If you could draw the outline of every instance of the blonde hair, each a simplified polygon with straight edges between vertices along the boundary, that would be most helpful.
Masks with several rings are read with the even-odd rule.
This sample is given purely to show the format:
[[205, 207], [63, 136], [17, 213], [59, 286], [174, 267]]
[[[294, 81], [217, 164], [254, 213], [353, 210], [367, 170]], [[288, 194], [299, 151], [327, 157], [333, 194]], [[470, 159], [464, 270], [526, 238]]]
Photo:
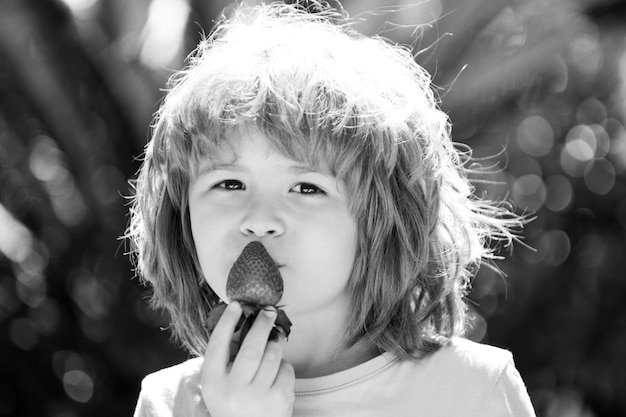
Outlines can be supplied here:
[[166, 98], [154, 120], [153, 131], [137, 181], [128, 232], [139, 275], [153, 287], [152, 304], [169, 312], [173, 334], [192, 354], [202, 355], [209, 336], [205, 323], [208, 313], [219, 300], [203, 279], [192, 237], [188, 211], [188, 186], [198, 162], [219, 148], [228, 147], [229, 130], [252, 125], [265, 133], [278, 151], [290, 158], [314, 164], [324, 161], [347, 186], [351, 210], [358, 221], [359, 237], [357, 257], [349, 283], [352, 296], [352, 318], [346, 333], [346, 347], [366, 338], [372, 345], [406, 358], [417, 352], [433, 352], [453, 336], [464, 333], [466, 309], [464, 300], [471, 275], [483, 261], [495, 258], [490, 242], [496, 238], [508, 246], [514, 237], [510, 230], [523, 222], [504, 207], [474, 198], [461, 155], [451, 142], [449, 120], [438, 107], [429, 75], [416, 63], [410, 51], [378, 37], [362, 37], [346, 24], [336, 24], [337, 16], [326, 13], [309, 13], [295, 5], [274, 4], [238, 10], [232, 18], [223, 19], [190, 57], [188, 67], [171, 78]]

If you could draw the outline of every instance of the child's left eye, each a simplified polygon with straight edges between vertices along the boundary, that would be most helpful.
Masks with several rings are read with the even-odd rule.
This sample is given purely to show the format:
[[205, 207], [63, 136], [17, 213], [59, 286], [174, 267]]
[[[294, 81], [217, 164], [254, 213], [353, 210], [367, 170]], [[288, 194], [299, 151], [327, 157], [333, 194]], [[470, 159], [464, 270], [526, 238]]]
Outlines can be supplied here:
[[309, 183], [299, 183], [292, 188], [292, 191], [297, 193], [311, 195], [324, 195], [325, 193], [322, 189], [313, 184]]

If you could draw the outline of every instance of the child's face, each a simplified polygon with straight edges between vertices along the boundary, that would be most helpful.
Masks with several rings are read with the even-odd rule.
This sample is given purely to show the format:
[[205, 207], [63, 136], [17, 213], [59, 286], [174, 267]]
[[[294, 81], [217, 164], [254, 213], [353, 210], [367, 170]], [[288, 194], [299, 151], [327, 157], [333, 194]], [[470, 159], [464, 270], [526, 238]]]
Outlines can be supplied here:
[[273, 149], [262, 132], [251, 129], [231, 136], [235, 158], [230, 152], [212, 156], [211, 161], [189, 185], [189, 207], [192, 232], [201, 268], [208, 283], [221, 299], [226, 300], [225, 288], [229, 270], [246, 244], [255, 240], [261, 241], [278, 264], [284, 280], [284, 295], [280, 302], [290, 317], [326, 308], [339, 308], [345, 311], [349, 308], [348, 281], [356, 255], [357, 239], [356, 220], [348, 208], [347, 191], [337, 179], [324, 169], [316, 170], [281, 155]]

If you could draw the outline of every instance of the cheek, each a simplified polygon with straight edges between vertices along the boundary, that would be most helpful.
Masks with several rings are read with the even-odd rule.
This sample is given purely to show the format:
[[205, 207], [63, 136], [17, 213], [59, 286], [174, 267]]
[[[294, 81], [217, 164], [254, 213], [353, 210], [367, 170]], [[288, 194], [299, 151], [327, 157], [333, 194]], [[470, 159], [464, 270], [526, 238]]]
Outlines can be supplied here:
[[223, 250], [225, 245], [223, 243], [223, 237], [219, 230], [219, 222], [210, 221], [204, 214], [200, 215], [192, 210], [190, 210], [190, 224], [197, 258], [205, 280], [214, 292], [223, 299], [225, 295], [225, 287], [228, 270], [224, 271], [225, 266]]
[[197, 250], [198, 257], [203, 276], [210, 288], [223, 300], [225, 300], [226, 288], [226, 283], [228, 271], [220, 256], [214, 252], [210, 248], [199, 246]]
[[358, 242], [357, 235], [357, 226], [353, 217], [346, 213], [339, 213], [331, 217], [333, 220], [327, 222], [328, 226], [324, 228], [324, 232], [317, 235], [316, 247], [324, 254], [325, 269], [331, 268], [334, 276], [343, 278], [348, 276], [352, 269], [356, 255]]

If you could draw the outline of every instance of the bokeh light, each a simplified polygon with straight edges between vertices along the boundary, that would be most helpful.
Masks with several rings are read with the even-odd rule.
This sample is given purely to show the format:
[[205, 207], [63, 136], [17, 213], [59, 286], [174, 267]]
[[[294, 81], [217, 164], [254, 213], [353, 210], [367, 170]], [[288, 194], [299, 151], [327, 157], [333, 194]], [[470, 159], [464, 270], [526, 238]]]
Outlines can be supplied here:
[[11, 320], [9, 331], [9, 338], [14, 345], [24, 350], [33, 350], [38, 343], [40, 338], [37, 326], [33, 322], [33, 321], [27, 318], [22, 317]]
[[0, 204], [0, 234], [2, 237], [0, 240], [0, 252], [15, 263], [19, 263], [25, 260], [32, 250], [33, 244], [33, 237], [30, 231], [25, 226], [15, 219], [13, 215]]
[[42, 335], [51, 336], [57, 332], [59, 328], [61, 316], [61, 307], [57, 301], [49, 297], [45, 297], [39, 305], [35, 308], [32, 311], [33, 320]]
[[543, 233], [539, 241], [538, 248], [538, 252], [543, 258], [544, 263], [550, 266], [556, 267], [564, 263], [571, 253], [571, 243], [568, 235], [563, 230], [552, 230]]
[[610, 119], [607, 124], [607, 128], [610, 133], [610, 138], [609, 157], [618, 172], [622, 174], [626, 171], [626, 128], [618, 121], [614, 119]]
[[34, 176], [42, 182], [49, 194], [52, 204], [52, 208], [59, 219], [68, 226], [77, 226], [85, 218], [86, 206], [84, 200], [80, 192], [77, 188], [73, 176], [69, 171], [65, 161], [65, 157], [56, 144], [51, 138], [44, 136], [38, 136], [29, 160], [31, 170]]
[[17, 274], [16, 293], [19, 299], [25, 304], [32, 308], [38, 307], [44, 300], [46, 296], [46, 284], [44, 277], [41, 273], [29, 273], [25, 271], [22, 271]]
[[554, 142], [554, 132], [552, 127], [548, 121], [539, 115], [533, 115], [522, 121], [518, 127], [517, 132], [517, 138], [520, 148], [529, 155], [535, 157], [547, 155], [552, 149]]
[[566, 150], [570, 156], [578, 161], [587, 162], [594, 158], [598, 147], [597, 139], [595, 133], [591, 127], [586, 125], [579, 125], [572, 128], [569, 132], [566, 138]]
[[71, 296], [84, 314], [90, 318], [95, 319], [101, 319], [109, 313], [113, 300], [110, 287], [100, 280], [86, 271], [80, 271], [71, 281]]
[[594, 97], [588, 97], [581, 102], [576, 110], [576, 119], [579, 124], [588, 125], [604, 125], [606, 122], [608, 113], [606, 107], [602, 101]]
[[66, 372], [63, 376], [63, 384], [65, 391], [70, 398], [81, 403], [86, 403], [92, 398], [94, 391], [94, 383], [91, 377], [85, 372], [83, 370], [75, 369]]
[[528, 174], [520, 177], [515, 180], [512, 186], [512, 197], [517, 207], [529, 211], [536, 211], [543, 205], [546, 199], [546, 187], [541, 177], [533, 174]]
[[566, 176], [557, 174], [558, 175], [553, 175], [547, 178], [545, 182], [546, 188], [546, 199], [545, 204], [548, 209], [555, 212], [560, 212], [571, 206], [574, 196], [573, 188], [571, 182]]
[[570, 41], [568, 51], [568, 56], [571, 65], [583, 75], [587, 79], [593, 79], [598, 73], [603, 62], [604, 56], [602, 49], [599, 44], [597, 29], [593, 24], [587, 24], [585, 29], [580, 32]]
[[599, 159], [588, 165], [585, 170], [584, 175], [584, 181], [589, 190], [598, 195], [604, 195], [609, 193], [612, 189], [616, 180], [616, 172], [611, 163], [605, 159]]
[[183, 52], [182, 49], [184, 45], [184, 33], [186, 26], [189, 13], [189, 8], [187, 2], [183, 0], [151, 0], [148, 12], [148, 18], [142, 32], [143, 43], [140, 52], [140, 59], [143, 64], [150, 68], [157, 69], [170, 68]]

